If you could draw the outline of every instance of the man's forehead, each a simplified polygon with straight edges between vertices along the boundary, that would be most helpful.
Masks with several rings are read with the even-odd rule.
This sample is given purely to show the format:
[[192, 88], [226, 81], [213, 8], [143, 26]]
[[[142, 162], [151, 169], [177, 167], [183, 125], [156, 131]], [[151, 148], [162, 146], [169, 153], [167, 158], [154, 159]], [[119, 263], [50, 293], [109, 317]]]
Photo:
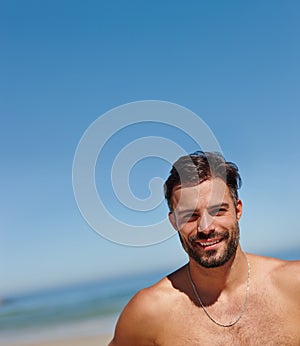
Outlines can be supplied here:
[[224, 181], [218, 178], [215, 179], [207, 180], [198, 184], [184, 184], [174, 187], [172, 196], [173, 204], [176, 209], [189, 208], [194, 208], [200, 203], [205, 203], [205, 205], [213, 205], [222, 204], [230, 195], [228, 187]]

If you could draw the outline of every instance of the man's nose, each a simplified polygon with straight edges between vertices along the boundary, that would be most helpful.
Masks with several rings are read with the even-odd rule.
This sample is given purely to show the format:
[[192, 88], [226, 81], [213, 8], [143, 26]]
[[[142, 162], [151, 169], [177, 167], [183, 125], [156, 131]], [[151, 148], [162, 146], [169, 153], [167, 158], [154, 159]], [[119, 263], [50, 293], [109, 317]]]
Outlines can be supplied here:
[[213, 225], [213, 220], [214, 218], [206, 212], [200, 218], [198, 225], [198, 232], [207, 233], [208, 233], [212, 230], [214, 226]]

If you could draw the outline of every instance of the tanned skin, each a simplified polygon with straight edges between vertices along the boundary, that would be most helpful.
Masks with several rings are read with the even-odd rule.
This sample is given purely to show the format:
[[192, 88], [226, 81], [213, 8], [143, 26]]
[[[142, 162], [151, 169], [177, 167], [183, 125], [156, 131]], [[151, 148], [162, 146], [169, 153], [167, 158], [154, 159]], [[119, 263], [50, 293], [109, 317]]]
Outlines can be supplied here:
[[[154, 285], [138, 292], [125, 307], [119, 318], [113, 339], [108, 346], [159, 346], [240, 345], [267, 346], [300, 345], [300, 261], [286, 261], [244, 253], [239, 243], [239, 228], [238, 223], [242, 214], [242, 203], [239, 199], [235, 204], [226, 183], [218, 177], [193, 186], [178, 186], [174, 188], [172, 196], [173, 212], [169, 214], [170, 222], [179, 233], [182, 244], [189, 257], [189, 263]], [[221, 327], [212, 322], [206, 315], [195, 296], [187, 275], [187, 266], [189, 265], [191, 275], [202, 301], [210, 315], [216, 320], [224, 324], [236, 319], [240, 314], [245, 298], [247, 283], [247, 257], [251, 267], [249, 296], [247, 305], [241, 319], [232, 327]], [[229, 249], [234, 249], [234, 243], [236, 247], [228, 260]]]

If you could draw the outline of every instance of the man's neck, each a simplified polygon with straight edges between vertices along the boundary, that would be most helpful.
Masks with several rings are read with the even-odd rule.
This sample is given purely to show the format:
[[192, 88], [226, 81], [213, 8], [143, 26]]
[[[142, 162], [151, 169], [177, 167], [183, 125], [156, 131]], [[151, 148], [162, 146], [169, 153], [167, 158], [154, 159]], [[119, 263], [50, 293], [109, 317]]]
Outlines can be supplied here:
[[200, 265], [191, 258], [189, 263], [191, 275], [194, 283], [204, 303], [210, 305], [217, 301], [220, 295], [229, 294], [242, 284], [244, 284], [247, 279], [247, 259], [245, 253], [244, 254], [239, 246], [234, 256], [222, 266], [213, 268], [206, 268]]

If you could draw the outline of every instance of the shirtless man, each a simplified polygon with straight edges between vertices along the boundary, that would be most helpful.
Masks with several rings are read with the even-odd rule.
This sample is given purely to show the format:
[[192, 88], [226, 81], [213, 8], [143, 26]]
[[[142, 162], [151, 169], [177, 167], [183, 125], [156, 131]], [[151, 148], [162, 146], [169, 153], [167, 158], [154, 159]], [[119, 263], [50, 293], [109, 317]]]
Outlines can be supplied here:
[[237, 193], [240, 183], [240, 177], [236, 165], [225, 161], [220, 154], [197, 152], [180, 158], [175, 164], [165, 185], [165, 194], [170, 209], [169, 218], [172, 225], [178, 233], [182, 244], [189, 257], [189, 263], [152, 286], [142, 290], [135, 295], [123, 310], [117, 324], [114, 337], [109, 346], [151, 346], [246, 345], [300, 345], [300, 261], [286, 261], [243, 253], [239, 241], [239, 220], [242, 214], [242, 203]]

